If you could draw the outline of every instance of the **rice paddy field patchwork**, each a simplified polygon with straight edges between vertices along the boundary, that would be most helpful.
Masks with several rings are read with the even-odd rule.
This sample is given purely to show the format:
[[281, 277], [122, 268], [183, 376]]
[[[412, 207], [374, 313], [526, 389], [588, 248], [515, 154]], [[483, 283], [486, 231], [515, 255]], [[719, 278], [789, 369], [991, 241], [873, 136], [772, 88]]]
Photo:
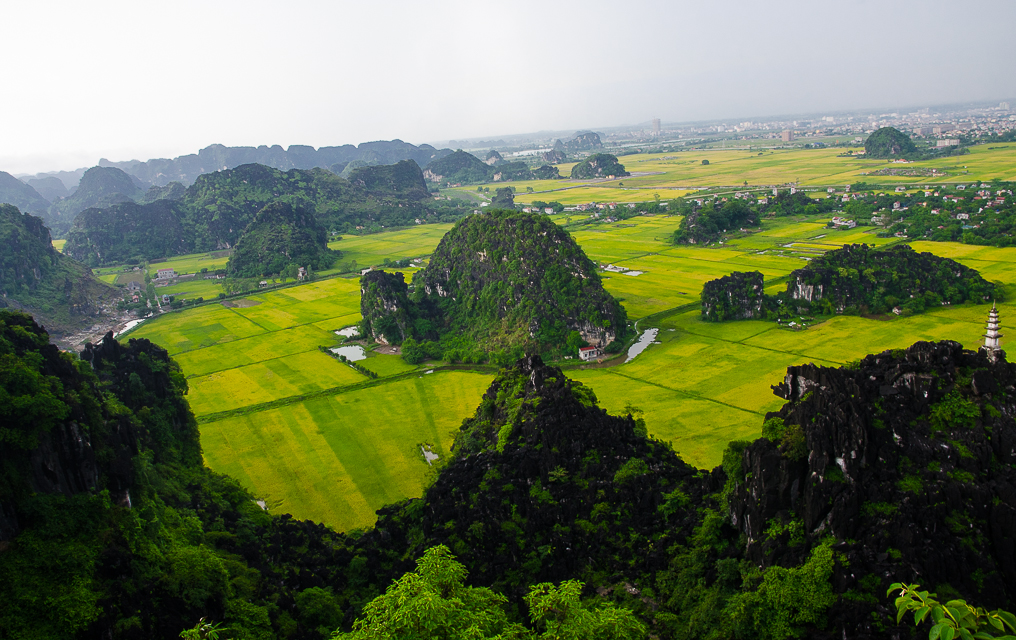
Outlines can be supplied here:
[[[473, 413], [491, 375], [411, 366], [397, 356], [372, 353], [358, 364], [380, 376], [373, 381], [317, 349], [339, 343], [333, 331], [359, 322], [359, 287], [357, 278], [333, 278], [250, 296], [229, 306], [208, 305], [164, 315], [137, 328], [130, 337], [147, 337], [169, 349], [189, 378], [191, 406], [199, 417], [206, 460], [211, 468], [234, 476], [278, 510], [320, 521], [342, 530], [370, 525], [376, 509], [393, 501], [420, 495], [430, 472], [417, 447], [424, 441], [444, 456], [462, 419]], [[943, 306], [909, 318], [874, 319], [838, 316], [799, 332], [761, 321], [705, 323], [697, 309], [677, 310], [698, 300], [703, 282], [736, 271], [758, 270], [765, 273], [770, 293], [785, 288], [777, 279], [806, 264], [805, 259], [850, 242], [885, 243], [862, 229], [831, 233], [821, 220], [766, 220], [762, 230], [713, 247], [670, 246], [668, 239], [681, 222], [678, 216], [655, 215], [608, 224], [569, 227], [592, 260], [643, 272], [636, 276], [603, 272], [604, 287], [622, 300], [632, 320], [656, 314], [650, 325], [660, 329], [656, 342], [630, 363], [604, 368], [569, 368], [566, 374], [590, 386], [608, 411], [619, 414], [629, 401], [644, 410], [650, 433], [667, 441], [690, 463], [705, 468], [717, 465], [729, 440], [757, 438], [766, 413], [782, 406], [769, 387], [782, 381], [788, 366], [808, 362], [835, 367], [874, 352], [907, 346], [918, 340], [955, 339], [976, 348], [987, 313], [986, 305]], [[345, 238], [332, 244], [367, 262], [429, 254], [440, 239], [437, 224], [371, 236]], [[1005, 284], [1016, 283], [1016, 250], [943, 243], [914, 242], [914, 249], [954, 258]], [[220, 413], [288, 398], [292, 402], [239, 415]], [[1001, 317], [1016, 317], [1016, 302], [1000, 304]]]
[[207, 464], [217, 471], [230, 475], [268, 503], [272, 511], [325, 523], [341, 531], [371, 526], [376, 519], [375, 511], [387, 504], [421, 495], [431, 471], [419, 447], [425, 443], [441, 458], [446, 458], [461, 421], [473, 413], [491, 378], [487, 375], [458, 371], [441, 371], [366, 389], [317, 398], [284, 407], [202, 424], [202, 440]]

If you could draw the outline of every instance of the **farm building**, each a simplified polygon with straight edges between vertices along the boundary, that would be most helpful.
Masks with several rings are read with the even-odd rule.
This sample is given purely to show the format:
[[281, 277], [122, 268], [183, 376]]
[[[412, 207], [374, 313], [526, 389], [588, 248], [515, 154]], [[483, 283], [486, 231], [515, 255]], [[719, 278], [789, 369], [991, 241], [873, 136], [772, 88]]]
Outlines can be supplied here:
[[594, 359], [601, 355], [601, 350], [597, 347], [588, 346], [590, 347], [579, 347], [579, 357], [584, 361], [589, 361]]
[[156, 278], [160, 280], [172, 279], [176, 277], [176, 273], [173, 269], [169, 268], [170, 269], [159, 269], [157, 272]]

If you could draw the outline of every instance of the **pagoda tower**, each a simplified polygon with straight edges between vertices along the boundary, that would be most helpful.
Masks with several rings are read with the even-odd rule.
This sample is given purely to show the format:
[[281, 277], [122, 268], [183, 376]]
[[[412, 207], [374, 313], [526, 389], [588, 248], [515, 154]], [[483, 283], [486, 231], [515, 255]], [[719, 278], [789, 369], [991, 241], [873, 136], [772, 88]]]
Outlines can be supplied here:
[[984, 344], [981, 348], [988, 356], [990, 360], [994, 361], [999, 358], [1002, 351], [1000, 347], [1000, 339], [1004, 334], [999, 333], [1000, 324], [997, 309], [994, 303], [989, 315], [986, 334], [984, 334]]

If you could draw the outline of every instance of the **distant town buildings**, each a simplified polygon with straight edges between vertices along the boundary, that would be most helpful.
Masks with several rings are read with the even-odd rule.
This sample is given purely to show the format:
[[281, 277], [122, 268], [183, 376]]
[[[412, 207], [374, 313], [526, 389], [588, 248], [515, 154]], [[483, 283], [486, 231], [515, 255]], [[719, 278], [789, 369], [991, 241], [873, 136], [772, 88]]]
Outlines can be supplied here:
[[794, 140], [794, 132], [788, 129], [781, 132], [781, 140], [784, 142], [789, 142]]
[[960, 142], [959, 139], [941, 139], [936, 142], [936, 146], [939, 147], [958, 146]]
[[652, 128], [654, 136], [659, 136], [661, 132], [661, 120], [658, 118], [654, 118], [652, 121]]
[[156, 278], [159, 280], [165, 280], [175, 278], [176, 274], [174, 270], [170, 268], [171, 269], [158, 269]]

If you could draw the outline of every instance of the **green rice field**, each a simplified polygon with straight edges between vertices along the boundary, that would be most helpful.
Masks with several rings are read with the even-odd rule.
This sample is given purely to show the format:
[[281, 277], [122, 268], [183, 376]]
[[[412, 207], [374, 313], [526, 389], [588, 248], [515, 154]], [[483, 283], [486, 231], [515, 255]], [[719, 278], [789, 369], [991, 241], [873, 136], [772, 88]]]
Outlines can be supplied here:
[[[276, 509], [345, 530], [372, 525], [375, 510], [386, 503], [420, 495], [431, 472], [418, 447], [424, 443], [444, 457], [462, 419], [472, 414], [493, 374], [407, 365], [399, 356], [370, 353], [360, 364], [379, 375], [373, 380], [317, 349], [340, 343], [333, 331], [359, 322], [359, 286], [356, 278], [333, 278], [164, 315], [139, 327], [129, 335], [149, 338], [167, 348], [188, 377], [190, 403], [199, 419], [206, 461], [212, 469], [233, 475]], [[553, 218], [568, 227], [593, 261], [642, 273], [601, 273], [606, 288], [622, 301], [639, 330], [658, 328], [657, 341], [630, 363], [601, 367], [564, 363], [568, 375], [592, 387], [606, 410], [619, 413], [629, 401], [644, 410], [651, 434], [670, 442], [689, 463], [705, 468], [717, 465], [728, 441], [758, 437], [765, 414], [782, 406], [769, 388], [782, 380], [788, 366], [806, 362], [836, 367], [872, 352], [905, 347], [918, 340], [954, 339], [976, 348], [986, 317], [987, 305], [945, 307], [907, 318], [871, 319], [841, 316], [799, 332], [765, 322], [704, 323], [696, 306], [703, 283], [736, 270], [760, 270], [766, 277], [769, 292], [782, 289], [781, 278], [823, 252], [853, 242], [884, 244], [896, 239], [879, 239], [861, 227], [847, 231], [828, 230], [823, 219], [765, 221], [761, 231], [733, 236], [721, 247], [673, 247], [667, 240], [682, 221], [679, 216], [645, 215], [620, 222], [575, 226], [581, 215], [561, 214]], [[344, 238], [331, 244], [362, 264], [430, 254], [449, 225], [426, 225], [383, 234]], [[918, 241], [912, 246], [974, 266], [988, 279], [1016, 284], [1016, 250]], [[1002, 318], [1016, 315], [1016, 302], [1000, 304]]]
[[[969, 154], [892, 166], [885, 160], [865, 159], [863, 155], [840, 157], [848, 148], [792, 149], [690, 149], [667, 153], [626, 155], [618, 158], [629, 172], [642, 174], [609, 181], [574, 181], [567, 177], [575, 163], [556, 164], [564, 180], [525, 181], [508, 183], [517, 188], [516, 201], [522, 203], [555, 200], [569, 206], [589, 202], [636, 202], [653, 200], [656, 192], [664, 200], [686, 195], [688, 189], [724, 186], [731, 187], [778, 185], [796, 183], [805, 186], [845, 185], [864, 181], [915, 185], [960, 183], [997, 178], [1016, 181], [1016, 142], [972, 146]], [[939, 176], [900, 176], [870, 175], [875, 171], [887, 167], [910, 169], [937, 169], [943, 173]], [[476, 186], [444, 190], [454, 192], [475, 192]], [[495, 182], [482, 185], [493, 190], [507, 183]], [[535, 193], [526, 193], [526, 187], [532, 187]], [[851, 151], [864, 151], [860, 146]]]

